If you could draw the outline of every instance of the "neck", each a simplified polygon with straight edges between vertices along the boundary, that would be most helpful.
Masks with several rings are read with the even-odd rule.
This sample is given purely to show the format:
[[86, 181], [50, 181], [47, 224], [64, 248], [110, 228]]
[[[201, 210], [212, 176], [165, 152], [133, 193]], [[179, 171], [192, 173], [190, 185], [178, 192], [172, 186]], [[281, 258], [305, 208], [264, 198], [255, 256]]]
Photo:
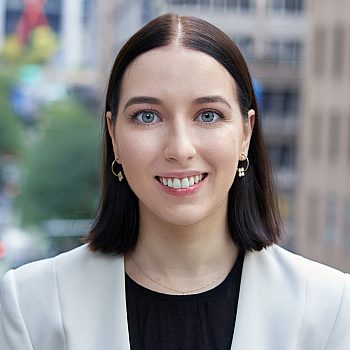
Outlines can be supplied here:
[[[144, 216], [140, 214], [140, 231], [137, 246], [126, 258], [126, 272], [137, 282], [149, 288], [163, 292], [169, 292], [156, 287], [145, 274], [153, 279], [160, 281], [164, 284], [180, 290], [189, 290], [213, 281], [220, 283], [226, 276], [234, 264], [238, 254], [238, 250], [232, 241], [225, 218], [218, 220], [213, 219], [193, 225], [183, 226], [162, 222], [150, 215]], [[214, 280], [222, 275], [222, 279]], [[209, 285], [208, 289], [214, 287]]]

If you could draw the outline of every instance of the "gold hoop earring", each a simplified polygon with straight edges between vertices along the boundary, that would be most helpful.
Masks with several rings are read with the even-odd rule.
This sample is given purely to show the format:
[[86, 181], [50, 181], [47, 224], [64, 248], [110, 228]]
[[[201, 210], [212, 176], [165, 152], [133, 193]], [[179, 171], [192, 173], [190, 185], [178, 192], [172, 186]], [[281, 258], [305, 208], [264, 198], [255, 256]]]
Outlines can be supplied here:
[[114, 176], [118, 177], [119, 182], [122, 182], [124, 178], [123, 172], [121, 171], [120, 171], [117, 173], [115, 173], [114, 168], [115, 163], [116, 165], [116, 160], [114, 160], [111, 165], [111, 170]]
[[242, 160], [247, 162], [247, 164], [245, 168], [243, 167], [238, 167], [237, 169], [238, 175], [239, 177], [243, 177], [245, 176], [245, 172], [248, 170], [249, 166], [249, 160], [247, 156], [245, 154], [241, 153], [245, 158], [246, 159]]

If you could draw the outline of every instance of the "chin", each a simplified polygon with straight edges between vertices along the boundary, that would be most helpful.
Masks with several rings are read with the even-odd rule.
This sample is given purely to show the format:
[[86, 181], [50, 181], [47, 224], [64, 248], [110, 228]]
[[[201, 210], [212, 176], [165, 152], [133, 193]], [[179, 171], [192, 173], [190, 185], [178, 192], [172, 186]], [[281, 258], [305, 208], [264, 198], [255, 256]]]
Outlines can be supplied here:
[[160, 215], [159, 218], [163, 221], [170, 224], [174, 225], [183, 226], [189, 226], [198, 224], [204, 221], [208, 217], [205, 215], [197, 215], [200, 213], [196, 213], [196, 215], [194, 215], [192, 210], [188, 210], [184, 211], [180, 211], [176, 213], [167, 213], [167, 215]]

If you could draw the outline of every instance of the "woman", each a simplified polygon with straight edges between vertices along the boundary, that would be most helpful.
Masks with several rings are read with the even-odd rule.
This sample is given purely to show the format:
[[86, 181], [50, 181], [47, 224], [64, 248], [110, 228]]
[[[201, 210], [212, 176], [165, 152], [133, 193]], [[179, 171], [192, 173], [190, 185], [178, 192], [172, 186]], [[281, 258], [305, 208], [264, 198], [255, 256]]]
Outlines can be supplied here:
[[155, 19], [134, 35], [122, 48], [115, 61], [110, 77], [106, 99], [105, 120], [104, 184], [99, 215], [83, 246], [52, 259], [34, 263], [7, 273], [1, 285], [0, 349], [85, 349], [201, 349], [268, 350], [295, 349], [315, 350], [326, 349], [342, 350], [350, 349], [350, 279], [348, 275], [289, 253], [276, 245], [281, 235], [281, 224], [272, 176], [260, 125], [259, 114], [250, 76], [245, 62], [235, 44], [218, 29], [199, 19], [168, 14]]

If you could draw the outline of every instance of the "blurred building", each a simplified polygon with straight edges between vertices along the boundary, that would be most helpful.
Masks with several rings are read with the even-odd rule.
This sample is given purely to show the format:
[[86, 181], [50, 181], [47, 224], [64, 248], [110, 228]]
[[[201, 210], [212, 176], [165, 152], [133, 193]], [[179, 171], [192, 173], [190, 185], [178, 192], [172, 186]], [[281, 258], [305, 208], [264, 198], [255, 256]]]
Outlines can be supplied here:
[[96, 66], [100, 74], [100, 86], [102, 91], [105, 87], [106, 83], [111, 68], [116, 55], [122, 46], [134, 33], [151, 19], [159, 14], [159, 5], [163, 0], [119, 0], [107, 1], [91, 0], [93, 11], [92, 15], [94, 18], [95, 28], [93, 36], [95, 44]]
[[300, 161], [300, 197], [298, 209], [298, 251], [312, 258], [350, 272], [350, 108], [349, 90], [350, 86], [350, 28], [349, 24], [350, 2], [346, 0], [327, 0], [321, 1], [313, 0], [311, 11], [311, 27], [308, 39], [310, 49], [307, 55], [304, 77], [303, 97], [305, 109], [301, 120]]

